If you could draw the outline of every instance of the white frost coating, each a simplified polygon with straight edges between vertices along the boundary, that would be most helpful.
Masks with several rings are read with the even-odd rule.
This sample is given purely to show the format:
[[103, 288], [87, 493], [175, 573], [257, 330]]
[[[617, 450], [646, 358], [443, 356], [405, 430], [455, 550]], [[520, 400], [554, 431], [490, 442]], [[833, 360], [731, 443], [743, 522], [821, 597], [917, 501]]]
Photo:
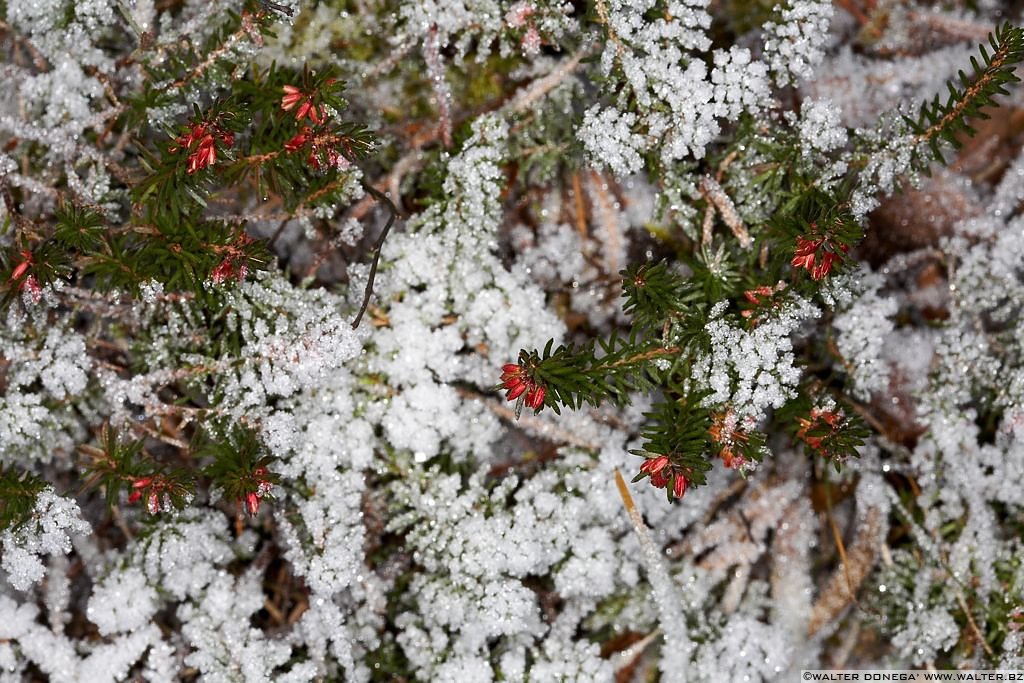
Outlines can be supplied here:
[[853, 394], [862, 400], [869, 400], [872, 393], [888, 388], [890, 369], [883, 356], [884, 347], [894, 329], [892, 318], [899, 309], [895, 298], [879, 296], [878, 291], [882, 284], [882, 278], [864, 269], [857, 287], [861, 292], [853, 302], [838, 313], [832, 324], [837, 333], [836, 344], [840, 354], [846, 362], [845, 366], [851, 374], [854, 385]]
[[[608, 38], [601, 56], [601, 67], [608, 76], [616, 65], [622, 70], [614, 79], [628, 89], [608, 93], [617, 101], [613, 107], [592, 106], [576, 134], [592, 157], [622, 176], [639, 170], [642, 148], [654, 151], [666, 168], [685, 158], [702, 158], [708, 145], [721, 132], [720, 120], [737, 117], [742, 112], [758, 112], [768, 104], [768, 65], [753, 59], [748, 49], [736, 47], [710, 55], [714, 66], [710, 69], [705, 52], [711, 45], [706, 32], [711, 22], [707, 0], [671, 1], [656, 11], [654, 0], [610, 0], [602, 5], [602, 16], [607, 19]], [[635, 99], [635, 112], [621, 110], [627, 93]]]
[[156, 590], [146, 582], [146, 576], [138, 568], [129, 568], [125, 570], [113, 572], [96, 586], [90, 598], [87, 613], [90, 620], [97, 625], [100, 633], [106, 636], [115, 633], [132, 631], [148, 623], [158, 608]]
[[714, 67], [711, 72], [710, 79], [714, 86], [714, 105], [718, 116], [728, 120], [736, 120], [743, 112], [757, 112], [771, 104], [771, 93], [767, 67], [764, 62], [753, 59], [749, 49], [734, 46], [727, 50], [715, 50], [713, 55]]
[[948, 650], [958, 641], [960, 628], [949, 612], [943, 609], [934, 609], [930, 610], [911, 610], [906, 626], [892, 641], [903, 656], [909, 657], [917, 665], [933, 661], [938, 653]]
[[57, 495], [52, 488], [48, 487], [38, 494], [31, 518], [22, 526], [6, 530], [0, 536], [0, 545], [3, 551], [0, 565], [6, 573], [7, 580], [16, 590], [24, 591], [43, 578], [45, 570], [41, 555], [65, 555], [71, 551], [71, 536], [88, 533], [91, 529], [90, 525], [80, 518], [80, 509], [75, 501]]
[[829, 38], [829, 23], [833, 13], [832, 3], [827, 0], [789, 0], [781, 10], [778, 20], [767, 23], [765, 29], [764, 51], [771, 72], [778, 85], [790, 85], [810, 77], [814, 69], [824, 56], [823, 45]]
[[621, 112], [613, 108], [601, 108], [597, 104], [586, 111], [581, 125], [577, 132], [578, 137], [587, 151], [593, 158], [606, 166], [617, 175], [623, 177], [636, 173], [642, 168], [643, 161], [640, 152], [646, 146], [644, 137], [632, 131], [637, 119], [636, 114], [632, 112]]
[[802, 146], [802, 153], [805, 158], [810, 158], [816, 153], [827, 153], [845, 146], [848, 139], [846, 128], [842, 124], [841, 113], [837, 106], [827, 99], [810, 99], [803, 102], [800, 114], [799, 133]]
[[796, 296], [775, 315], [750, 329], [734, 326], [721, 316], [724, 307], [720, 306], [713, 310], [705, 330], [710, 342], [710, 352], [699, 356], [694, 364], [692, 376], [699, 386], [709, 388], [712, 393], [704, 399], [707, 404], [727, 404], [742, 418], [760, 419], [768, 408], [778, 408], [794, 395], [794, 389], [802, 374], [794, 364], [790, 335], [798, 329], [803, 322], [818, 316], [820, 312], [809, 303]]

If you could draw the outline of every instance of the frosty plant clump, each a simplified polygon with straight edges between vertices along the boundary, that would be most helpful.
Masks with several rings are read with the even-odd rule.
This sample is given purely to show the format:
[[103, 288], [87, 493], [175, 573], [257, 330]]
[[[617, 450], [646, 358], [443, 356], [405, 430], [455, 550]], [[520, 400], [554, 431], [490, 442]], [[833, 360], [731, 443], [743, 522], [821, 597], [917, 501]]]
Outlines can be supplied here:
[[780, 681], [807, 667], [1024, 668], [1024, 326], [1024, 100], [1014, 85], [1024, 43], [1017, 4], [790, 0], [532, 0], [503, 1], [7, 0], [0, 12], [0, 392], [0, 681]]

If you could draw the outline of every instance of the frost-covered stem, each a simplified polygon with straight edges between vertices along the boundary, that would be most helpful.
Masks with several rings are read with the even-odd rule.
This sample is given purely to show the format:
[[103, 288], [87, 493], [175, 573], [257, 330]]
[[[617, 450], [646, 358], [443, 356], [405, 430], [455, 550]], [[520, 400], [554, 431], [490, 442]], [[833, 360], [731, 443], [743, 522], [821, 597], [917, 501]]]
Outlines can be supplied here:
[[175, 90], [180, 88], [199, 77], [215, 63], [219, 59], [228, 52], [235, 42], [248, 33], [244, 21], [241, 27], [225, 39], [224, 43], [219, 46], [210, 52], [205, 59], [179, 80], [172, 82], [167, 89]]
[[251, 165], [261, 165], [274, 159], [281, 154], [284, 150], [277, 150], [275, 151], [269, 152], [262, 154], [248, 156], [240, 158], [239, 161]]
[[0, 31], [4, 31], [10, 33], [16, 42], [21, 42], [32, 57], [33, 63], [39, 71], [44, 72], [49, 70], [49, 66], [46, 59], [38, 49], [25, 37], [18, 34], [9, 23], [0, 19]]
[[701, 242], [702, 246], [706, 246], [710, 244], [712, 240], [712, 237], [715, 211], [713, 203], [709, 201], [705, 209], [702, 226], [702, 237]]
[[440, 51], [440, 40], [436, 24], [431, 27], [423, 44], [423, 54], [427, 69], [427, 74], [437, 102], [438, 122], [438, 131], [443, 144], [446, 148], [450, 148], [452, 143], [451, 101], [452, 95], [446, 79], [445, 70]]
[[[751, 238], [749, 233], [738, 214], [732, 201], [718, 182], [708, 174], [701, 180], [700, 190], [707, 201], [717, 209], [723, 220], [733, 233], [743, 248], [748, 248], [751, 243]], [[707, 225], [707, 216], [705, 216], [705, 231], [709, 232]]]
[[662, 633], [661, 629], [656, 629], [649, 634], [620, 652], [616, 653], [612, 660], [614, 669], [617, 673], [632, 667], [637, 660], [651, 643], [655, 641]]
[[[657, 606], [661, 628], [664, 635], [663, 665], [670, 659], [675, 659], [681, 655], [686, 658], [689, 640], [686, 630], [682, 607], [675, 585], [664, 564], [661, 552], [651, 539], [649, 531], [634, 503], [626, 482], [617, 468], [614, 473], [616, 485], [642, 549], [644, 561]], [[672, 672], [681, 681], [686, 679], [686, 672], [682, 668]], [[671, 655], [665, 653], [664, 648], [671, 648]]]
[[932, 12], [908, 11], [906, 20], [913, 25], [925, 25], [929, 28], [946, 35], [956, 40], [985, 40], [990, 30], [988, 26], [966, 20]]
[[876, 563], [879, 544], [885, 539], [880, 538], [882, 529], [882, 511], [876, 507], [871, 507], [866, 511], [860, 532], [847, 553], [842, 567], [835, 570], [812, 609], [807, 631], [809, 636], [813, 636], [840, 614], [850, 603], [856, 600], [855, 593]]
[[611, 27], [607, 6], [604, 0], [596, 0], [595, 6], [600, 22], [605, 28], [608, 38], [616, 45], [617, 54], [621, 57], [626, 49], [620, 38], [615, 33]]
[[594, 200], [595, 213], [599, 223], [605, 234], [605, 242], [603, 253], [608, 274], [616, 275], [622, 269], [618, 259], [623, 241], [618, 216], [615, 212], [606, 189], [607, 186], [602, 184], [600, 176], [592, 171], [589, 178], [588, 187]]
[[590, 55], [593, 50], [593, 45], [587, 45], [556, 66], [550, 73], [534, 81], [527, 86], [519, 90], [516, 95], [503, 109], [503, 113], [521, 113], [527, 110], [536, 102], [541, 99], [577, 70], [583, 59]]

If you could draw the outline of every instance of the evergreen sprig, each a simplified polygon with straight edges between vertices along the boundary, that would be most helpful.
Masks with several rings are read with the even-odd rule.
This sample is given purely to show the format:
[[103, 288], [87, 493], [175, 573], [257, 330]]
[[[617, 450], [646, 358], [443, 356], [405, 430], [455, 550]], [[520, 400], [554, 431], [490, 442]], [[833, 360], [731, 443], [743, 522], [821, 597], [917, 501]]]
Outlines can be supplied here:
[[982, 110], [986, 106], [997, 106], [993, 98], [997, 95], [1009, 95], [1004, 85], [1021, 80], [1015, 73], [1016, 65], [1024, 59], [1024, 29], [1007, 22], [988, 35], [989, 50], [984, 43], [979, 45], [981, 61], [975, 56], [970, 57], [974, 75], [969, 76], [961, 69], [958, 74], [958, 81], [947, 81], [948, 97], [943, 101], [938, 93], [931, 102], [926, 101], [921, 105], [917, 118], [903, 117], [915, 134], [917, 143], [927, 143], [934, 158], [940, 162], [944, 161], [939, 143], [943, 139], [955, 148], [959, 148], [962, 144], [957, 134], [964, 133], [973, 136], [976, 131], [967, 122], [970, 118], [988, 119], [988, 115]]
[[122, 491], [128, 492], [128, 503], [142, 499], [151, 513], [170, 507], [182, 510], [191, 499], [194, 483], [188, 470], [180, 467], [167, 467], [157, 462], [145, 452], [143, 440], [124, 440], [116, 429], [105, 424], [100, 431], [97, 446], [81, 446], [78, 450], [91, 459], [84, 471], [86, 478], [82, 489], [100, 488], [103, 492], [108, 507], [113, 507], [119, 502]]
[[[643, 413], [647, 420], [641, 434], [645, 441], [641, 449], [634, 449], [629, 452], [647, 458], [664, 455], [668, 457], [672, 467], [682, 471], [690, 485], [701, 485], [706, 482], [705, 473], [713, 467], [708, 458], [708, 433], [711, 423], [707, 409], [701, 406], [701, 394], [685, 395], [674, 398], [666, 398], [656, 403], [651, 411]], [[642, 478], [642, 474], [635, 479]]]
[[658, 331], [672, 318], [678, 317], [687, 306], [700, 298], [698, 291], [677, 273], [670, 270], [666, 261], [654, 263], [633, 263], [621, 272], [623, 287], [623, 311], [632, 318], [632, 329], [638, 332], [648, 332]]
[[272, 499], [270, 493], [272, 486], [280, 482], [280, 477], [268, 469], [275, 459], [253, 430], [235, 424], [224, 437], [218, 438], [203, 430], [198, 430], [191, 449], [194, 458], [209, 461], [202, 469], [203, 475], [210, 480], [211, 486], [222, 491], [225, 499], [238, 502], [252, 514], [256, 513], [261, 499]]
[[660, 381], [659, 372], [651, 361], [658, 359], [672, 359], [680, 350], [674, 347], [665, 347], [653, 340], [643, 340], [635, 333], [625, 337], [614, 334], [607, 340], [601, 339], [580, 345], [565, 343], [553, 349], [553, 340], [549, 341], [542, 352], [525, 350], [520, 353], [519, 365], [534, 382], [546, 388], [545, 404], [560, 414], [560, 405], [578, 410], [585, 403], [595, 406], [608, 399], [620, 406], [628, 402], [630, 392], [652, 390]]
[[27, 522], [31, 517], [38, 494], [46, 487], [46, 482], [35, 474], [18, 470], [12, 466], [6, 467], [0, 464], [0, 531], [15, 528]]

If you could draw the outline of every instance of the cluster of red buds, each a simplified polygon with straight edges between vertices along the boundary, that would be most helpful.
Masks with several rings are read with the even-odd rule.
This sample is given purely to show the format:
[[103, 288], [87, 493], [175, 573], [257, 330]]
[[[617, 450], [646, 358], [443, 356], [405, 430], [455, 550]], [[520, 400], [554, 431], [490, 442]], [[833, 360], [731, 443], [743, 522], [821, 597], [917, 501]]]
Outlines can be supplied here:
[[741, 315], [749, 320], [751, 324], [756, 325], [759, 321], [759, 317], [755, 315], [758, 309], [765, 306], [773, 307], [778, 305], [775, 296], [786, 288], [785, 282], [779, 281], [774, 287], [766, 285], [759, 286], [753, 289], [744, 291], [744, 297], [753, 307], [741, 311]]
[[147, 476], [133, 478], [131, 482], [132, 491], [126, 501], [132, 505], [145, 497], [147, 511], [151, 514], [157, 514], [161, 508], [161, 500], [166, 492], [171, 486], [171, 482], [161, 475], [156, 474]]
[[843, 413], [839, 410], [829, 410], [816, 407], [811, 410], [809, 418], [797, 418], [801, 428], [797, 431], [796, 436], [814, 450], [825, 457], [829, 455], [823, 443], [827, 436], [810, 436], [809, 432], [818, 430], [822, 427], [827, 425], [834, 434], [843, 420]]
[[667, 455], [655, 455], [647, 458], [640, 468], [640, 472], [633, 480], [634, 482], [649, 476], [651, 485], [657, 488], [664, 488], [668, 487], [669, 497], [673, 499], [680, 499], [684, 496], [689, 483], [681, 467], [675, 466]]
[[306, 94], [296, 87], [291, 85], [283, 85], [284, 94], [281, 101], [281, 108], [285, 111], [295, 110], [295, 121], [301, 121], [307, 117], [314, 125], [321, 125], [325, 119], [325, 112], [323, 107], [314, 105], [312, 99], [315, 93]]
[[13, 283], [19, 281], [18, 288], [19, 293], [28, 291], [34, 303], [38, 303], [41, 298], [41, 287], [38, 281], [34, 275], [27, 272], [34, 264], [33, 256], [30, 250], [21, 250], [22, 260], [13, 270], [10, 276], [9, 281]]
[[289, 152], [295, 152], [309, 147], [310, 151], [308, 159], [310, 166], [316, 170], [320, 170], [322, 166], [321, 153], [326, 161], [326, 167], [335, 167], [342, 171], [350, 165], [349, 160], [336, 149], [326, 144], [334, 139], [332, 135], [318, 135], [309, 126], [305, 126], [301, 131], [290, 139], [285, 145], [285, 150]]
[[254, 240], [242, 232], [233, 244], [216, 248], [225, 254], [224, 259], [210, 272], [210, 279], [215, 284], [221, 284], [228, 281], [243, 281], [249, 271], [246, 262], [245, 247]]
[[234, 134], [229, 131], [224, 131], [217, 123], [207, 122], [192, 123], [187, 133], [176, 138], [177, 145], [170, 147], [168, 151], [172, 154], [182, 150], [190, 153], [187, 160], [187, 172], [191, 174], [215, 164], [216, 158], [216, 141], [219, 140], [224, 147], [231, 147], [234, 142]]
[[247, 273], [247, 266], [243, 263], [236, 266], [235, 262], [230, 258], [226, 258], [212, 270], [210, 275], [211, 281], [215, 284], [220, 284], [232, 280], [243, 281]]
[[834, 245], [827, 236], [821, 236], [817, 234], [817, 223], [811, 223], [811, 237], [798, 237], [791, 265], [800, 268], [805, 268], [814, 280], [819, 280], [828, 275], [834, 263], [842, 259], [844, 254], [850, 249], [847, 245]]
[[245, 494], [243, 503], [247, 512], [253, 517], [257, 514], [261, 500], [270, 495], [273, 485], [270, 479], [270, 474], [266, 467], [261, 466], [253, 470], [253, 476], [256, 485], [254, 490]]
[[502, 383], [500, 387], [507, 392], [506, 399], [512, 401], [524, 396], [524, 404], [538, 413], [543, 408], [546, 391], [545, 386], [537, 382], [527, 374], [525, 368], [517, 364], [506, 364], [502, 367], [503, 371], [501, 377]]
[[724, 412], [712, 415], [712, 426], [707, 430], [713, 443], [717, 444], [721, 447], [719, 454], [723, 461], [724, 466], [729, 469], [742, 470], [747, 463], [746, 458], [735, 451], [748, 442], [748, 434], [738, 426], [738, 420], [735, 413], [730, 409]]

